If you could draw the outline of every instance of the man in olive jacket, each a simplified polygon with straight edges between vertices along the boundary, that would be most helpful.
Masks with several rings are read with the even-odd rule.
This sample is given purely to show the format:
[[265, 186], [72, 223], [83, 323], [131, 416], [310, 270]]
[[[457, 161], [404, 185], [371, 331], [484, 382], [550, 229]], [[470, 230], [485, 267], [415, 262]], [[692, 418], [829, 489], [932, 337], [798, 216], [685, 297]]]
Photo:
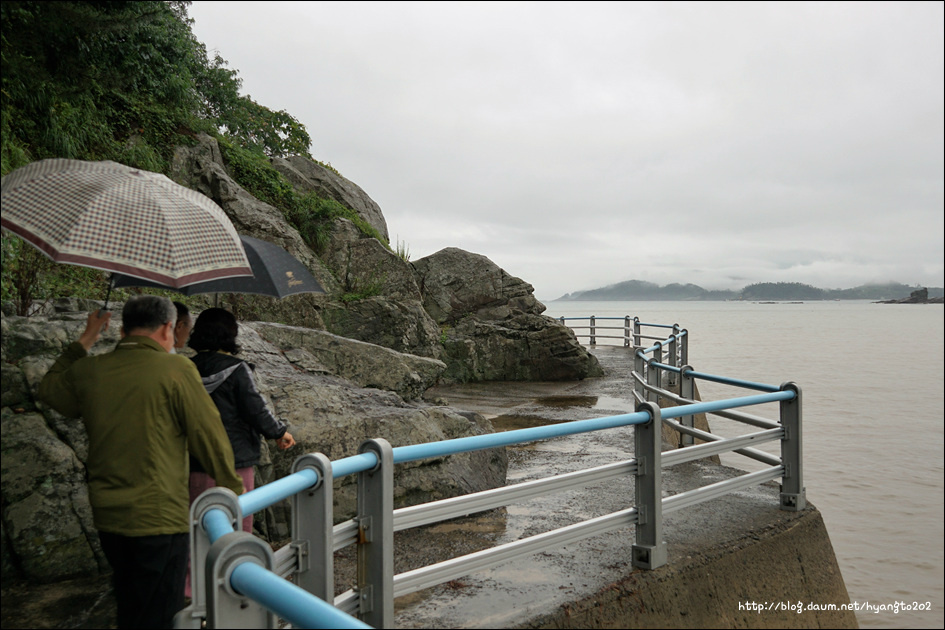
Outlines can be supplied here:
[[244, 486], [235, 472], [232, 450], [218, 412], [202, 384], [199, 374], [190, 359], [172, 353], [177, 312], [169, 299], [143, 295], [127, 302], [122, 314], [122, 338], [113, 352], [96, 356], [86, 356], [111, 318], [111, 312], [91, 312], [83, 335], [66, 349], [40, 383], [40, 398], [65, 416], [83, 418], [89, 438], [89, 452], [86, 464], [91, 505], [103, 550], [113, 568], [119, 627], [171, 627], [173, 615], [183, 607], [189, 535], [188, 453], [192, 453], [219, 484], [241, 494]]

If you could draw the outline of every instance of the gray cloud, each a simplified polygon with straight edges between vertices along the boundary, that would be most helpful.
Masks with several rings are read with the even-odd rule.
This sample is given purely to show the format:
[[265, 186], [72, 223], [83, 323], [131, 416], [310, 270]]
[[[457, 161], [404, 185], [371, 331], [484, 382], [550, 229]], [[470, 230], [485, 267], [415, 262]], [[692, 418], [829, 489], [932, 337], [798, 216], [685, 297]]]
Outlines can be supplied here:
[[736, 288], [755, 281], [801, 281], [831, 288], [887, 280], [945, 285], [943, 237], [943, 12], [941, 3], [839, 4], [470, 3], [422, 3], [194, 2], [190, 12], [197, 37], [238, 69], [246, 92], [270, 108], [287, 110], [309, 127], [315, 157], [331, 163], [382, 205], [392, 236], [406, 243], [415, 259], [452, 245], [487, 255], [506, 270], [531, 282], [542, 299], [632, 278], [661, 282], [694, 282], [708, 288]]

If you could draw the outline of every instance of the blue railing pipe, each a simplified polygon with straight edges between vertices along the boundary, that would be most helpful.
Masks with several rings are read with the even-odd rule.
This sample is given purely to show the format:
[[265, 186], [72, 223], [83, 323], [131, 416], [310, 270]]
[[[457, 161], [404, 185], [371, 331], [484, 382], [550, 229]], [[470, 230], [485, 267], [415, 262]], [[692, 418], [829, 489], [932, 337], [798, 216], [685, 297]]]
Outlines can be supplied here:
[[660, 328], [664, 328], [671, 329], [678, 324], [671, 324], [673, 325], [665, 324], [654, 324], [650, 323], [640, 322], [639, 325], [642, 326], [646, 326]]
[[372, 627], [340, 610], [251, 561], [246, 561], [236, 566], [231, 573], [231, 585], [236, 591], [258, 602], [266, 608], [274, 612], [297, 628], [370, 628]]
[[[432, 443], [403, 446], [393, 449], [394, 463], [402, 463], [472, 451], [500, 447], [586, 432], [639, 424], [648, 421], [649, 417], [645, 412], [633, 413], [503, 432], [455, 439]], [[305, 469], [254, 490], [239, 497], [240, 506], [245, 515], [261, 510], [317, 483], [317, 473], [310, 469]], [[332, 475], [336, 478], [369, 470], [378, 465], [375, 453], [367, 452], [344, 458], [332, 463]]]
[[649, 365], [655, 367], [668, 371], [676, 373], [681, 373], [681, 368], [676, 367], [656, 362], [650, 362]]
[[774, 402], [792, 400], [796, 397], [795, 392], [788, 390], [770, 393], [716, 401], [699, 402], [694, 404], [684, 405], [662, 409], [662, 418], [667, 419], [679, 418], [683, 416], [702, 413], [709, 413], [722, 410]]
[[646, 423], [651, 418], [647, 412], [630, 413], [586, 420], [567, 422], [543, 426], [448, 440], [432, 443], [403, 446], [393, 449], [394, 463], [402, 463], [472, 451], [505, 446], [587, 432]]
[[727, 377], [720, 376], [693, 371], [688, 373], [691, 377], [723, 384], [752, 389], [759, 391], [772, 392], [777, 392], [780, 388], [776, 386]]
[[[393, 449], [394, 463], [403, 463], [473, 451], [499, 447], [599, 430], [644, 423], [650, 419], [645, 411], [614, 416], [562, 423], [531, 428], [455, 439], [438, 442], [397, 447]], [[317, 483], [317, 473], [310, 469], [305, 469], [238, 497], [243, 514], [249, 514], [259, 511]], [[793, 392], [776, 390], [770, 395], [762, 395], [680, 406], [665, 410], [662, 417], [668, 418], [790, 399], [794, 396]], [[368, 452], [338, 460], [332, 464], [333, 477], [337, 478], [373, 469], [377, 463], [376, 455]], [[220, 512], [226, 524], [223, 533], [227, 533], [232, 530], [224, 513]], [[205, 520], [205, 526], [212, 541], [221, 535], [213, 535]]]
[[212, 543], [225, 535], [234, 532], [232, 524], [228, 515], [222, 509], [210, 509], [204, 516], [202, 521], [203, 527]]
[[244, 516], [263, 510], [293, 495], [317, 484], [318, 480], [318, 473], [312, 469], [305, 469], [277, 480], [241, 495], [238, 500]]
[[[736, 386], [759, 391], [772, 392], [780, 391], [777, 386], [714, 375], [689, 370], [688, 375], [692, 378], [698, 378], [724, 384]], [[653, 361], [649, 361], [648, 365], [659, 368], [666, 371], [678, 374], [681, 373], [681, 368]]]
[[334, 478], [337, 479], [351, 474], [355, 474], [373, 469], [377, 466], [378, 462], [376, 454], [372, 452], [366, 452], [358, 455], [346, 457], [332, 463], [332, 473]]

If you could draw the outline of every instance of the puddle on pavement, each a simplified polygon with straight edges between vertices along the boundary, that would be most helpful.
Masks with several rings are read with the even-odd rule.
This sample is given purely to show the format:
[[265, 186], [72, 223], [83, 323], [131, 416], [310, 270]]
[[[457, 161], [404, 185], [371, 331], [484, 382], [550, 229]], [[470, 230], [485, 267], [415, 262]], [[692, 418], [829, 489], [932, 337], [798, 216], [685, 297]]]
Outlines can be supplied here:
[[[521, 429], [539, 427], [562, 422], [569, 420], [559, 417], [552, 418], [542, 415], [541, 407], [558, 410], [576, 408], [603, 410], [621, 413], [628, 413], [634, 411], [634, 403], [625, 399], [608, 396], [587, 396], [579, 395], [565, 396], [543, 396], [532, 401], [538, 408], [528, 409], [534, 413], [510, 413], [494, 416], [490, 418], [495, 430], [499, 432]], [[582, 416], [574, 419], [586, 419]]]
[[429, 526], [427, 531], [433, 534], [441, 534], [445, 535], [454, 534], [467, 535], [471, 532], [480, 533], [501, 533], [507, 531], [507, 520], [504, 508], [491, 511], [484, 516], [478, 516], [474, 519], [446, 521], [441, 523]]
[[580, 408], [614, 410], [625, 410], [632, 411], [634, 408], [634, 403], [628, 399], [607, 396], [571, 395], [569, 396], [561, 395], [559, 396], [550, 396], [535, 399], [534, 403], [539, 406], [559, 409], [576, 407]]
[[581, 407], [592, 408], [598, 401], [598, 396], [576, 395], [558, 395], [556, 396], [548, 396], [535, 399], [535, 403], [542, 406], [558, 408], [567, 407]]

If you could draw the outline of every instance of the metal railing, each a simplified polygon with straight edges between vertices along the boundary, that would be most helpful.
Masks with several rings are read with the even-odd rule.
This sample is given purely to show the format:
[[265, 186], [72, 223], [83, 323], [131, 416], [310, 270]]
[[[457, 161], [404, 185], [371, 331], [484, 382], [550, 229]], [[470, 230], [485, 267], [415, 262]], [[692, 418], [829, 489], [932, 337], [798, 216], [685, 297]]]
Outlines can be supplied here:
[[[382, 438], [363, 442], [358, 454], [332, 462], [317, 452], [298, 457], [289, 476], [239, 496], [224, 488], [209, 489], [191, 506], [191, 538], [193, 603], [177, 615], [176, 627], [275, 627], [279, 618], [299, 627], [390, 627], [394, 625], [394, 598], [508, 562], [519, 557], [632, 525], [636, 536], [631, 559], [633, 566], [651, 570], [667, 563], [662, 515], [780, 477], [782, 481], [780, 508], [800, 511], [806, 504], [801, 465], [801, 390], [791, 382], [777, 387], [695, 372], [686, 362], [688, 334], [676, 325], [652, 325], [623, 317], [627, 331], [633, 324], [633, 384], [638, 409], [632, 413], [394, 448]], [[599, 430], [634, 426], [634, 459], [411, 507], [393, 510], [393, 465]], [[393, 568], [393, 533], [607, 480], [633, 475], [635, 486], [635, 505], [613, 513], [467, 555], [395, 575]], [[739, 453], [768, 464], [763, 470], [662, 498], [662, 468], [727, 452]], [[274, 553], [262, 539], [238, 530], [244, 515], [257, 512], [288, 498], [292, 503], [291, 542]], [[333, 479], [357, 474], [357, 517], [333, 526]], [[713, 413], [762, 429], [734, 438], [724, 438], [693, 427], [694, 414]], [[357, 587], [334, 596], [334, 551], [357, 545]], [[692, 383], [699, 377], [764, 393], [711, 402], [694, 401]], [[688, 447], [662, 453], [661, 426], [666, 423], [686, 436]], [[674, 333], [648, 348], [639, 347], [642, 326], [670, 327]], [[779, 403], [779, 422], [734, 410], [768, 403]], [[780, 458], [755, 449], [756, 445], [777, 440], [782, 444]], [[680, 377], [680, 394], [665, 389], [664, 375]], [[660, 409], [659, 396], [674, 400], [678, 406]], [[663, 347], [669, 348], [668, 363], [663, 363]], [[695, 437], [705, 442], [692, 445]]]

